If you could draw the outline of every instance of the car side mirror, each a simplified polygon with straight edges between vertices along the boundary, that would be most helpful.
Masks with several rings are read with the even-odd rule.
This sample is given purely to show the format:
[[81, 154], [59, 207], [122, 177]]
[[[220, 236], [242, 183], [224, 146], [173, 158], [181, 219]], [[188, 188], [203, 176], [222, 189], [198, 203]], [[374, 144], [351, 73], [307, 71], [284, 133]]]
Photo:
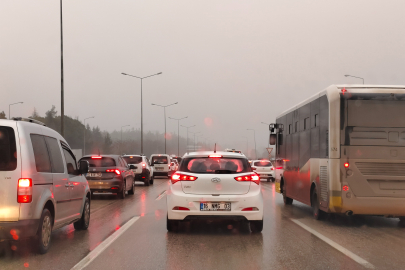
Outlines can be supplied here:
[[276, 145], [277, 138], [277, 134], [270, 134], [269, 141], [270, 145]]
[[89, 169], [89, 165], [88, 161], [83, 160], [79, 162], [79, 174], [80, 174], [84, 175], [88, 173]]
[[133, 165], [131, 163], [129, 166], [129, 169], [133, 170], [137, 168]]

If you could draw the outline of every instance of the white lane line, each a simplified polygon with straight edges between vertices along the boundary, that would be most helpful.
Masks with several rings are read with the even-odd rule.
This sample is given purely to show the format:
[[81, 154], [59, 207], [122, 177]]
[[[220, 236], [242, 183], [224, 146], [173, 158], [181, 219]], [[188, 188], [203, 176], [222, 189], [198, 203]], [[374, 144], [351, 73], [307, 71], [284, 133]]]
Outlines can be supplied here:
[[120, 236], [139, 219], [139, 216], [135, 216], [137, 217], [134, 217], [124, 224], [121, 228], [116, 231], [100, 244], [93, 250], [84, 258], [72, 268], [70, 269], [73, 270], [80, 270], [86, 267], [109, 246]]
[[167, 190], [163, 191], [156, 199], [157, 200], [159, 200], [163, 198], [166, 194]]
[[332, 240], [321, 234], [304, 224], [298, 220], [294, 219], [291, 219], [292, 221], [301, 227], [317, 237], [336, 249], [363, 266], [370, 269], [374, 269], [376, 267], [370, 263], [362, 258], [343, 247]]

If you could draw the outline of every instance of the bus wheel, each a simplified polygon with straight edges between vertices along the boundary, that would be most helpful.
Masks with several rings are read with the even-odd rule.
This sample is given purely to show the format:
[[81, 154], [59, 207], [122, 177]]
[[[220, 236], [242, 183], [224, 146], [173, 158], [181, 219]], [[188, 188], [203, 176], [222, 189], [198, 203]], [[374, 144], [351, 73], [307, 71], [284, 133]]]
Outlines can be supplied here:
[[286, 191], [284, 187], [283, 188], [283, 200], [285, 205], [291, 205], [293, 203], [293, 199], [286, 196]]
[[323, 211], [319, 209], [319, 202], [318, 197], [315, 189], [312, 193], [311, 200], [311, 202], [313, 210], [313, 215], [314, 219], [319, 220], [323, 218], [324, 214], [324, 212]]

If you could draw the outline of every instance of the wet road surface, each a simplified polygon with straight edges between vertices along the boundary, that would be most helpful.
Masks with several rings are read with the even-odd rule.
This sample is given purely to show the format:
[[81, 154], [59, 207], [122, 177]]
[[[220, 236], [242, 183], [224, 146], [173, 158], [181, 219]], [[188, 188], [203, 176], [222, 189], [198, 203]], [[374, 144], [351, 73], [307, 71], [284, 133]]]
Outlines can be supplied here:
[[[75, 265], [83, 266], [83, 259], [90, 254], [93, 260], [83, 269], [279, 269], [405, 269], [405, 228], [398, 226], [398, 219], [391, 219], [380, 217], [351, 217], [331, 216], [321, 221], [312, 220], [311, 207], [295, 202], [290, 206], [283, 206], [282, 195], [275, 193], [274, 183], [262, 182], [262, 188], [265, 204], [264, 228], [262, 234], [250, 234], [246, 226], [227, 221], [216, 223], [205, 223], [189, 222], [182, 224], [181, 231], [176, 233], [168, 233], [166, 229], [166, 200], [164, 191], [168, 188], [168, 178], [156, 178], [154, 185], [147, 187], [138, 182], [135, 195], [127, 195], [123, 201], [112, 195], [101, 194], [93, 196], [91, 206], [91, 222], [88, 231], [75, 231], [72, 224], [52, 233], [52, 246], [46, 255], [38, 255], [30, 249], [30, 241], [3, 244], [3, 250], [0, 255], [0, 269], [72, 269]], [[110, 241], [110, 246], [104, 246]]]

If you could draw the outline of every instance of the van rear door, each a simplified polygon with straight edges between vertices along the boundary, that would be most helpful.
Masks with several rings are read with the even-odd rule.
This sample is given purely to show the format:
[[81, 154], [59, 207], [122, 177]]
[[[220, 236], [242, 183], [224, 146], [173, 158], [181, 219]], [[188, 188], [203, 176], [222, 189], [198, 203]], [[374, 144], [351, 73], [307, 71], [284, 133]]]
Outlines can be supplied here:
[[18, 180], [21, 176], [21, 161], [19, 139], [16, 121], [0, 120], [0, 194], [0, 222], [9, 221], [18, 221], [19, 217], [19, 204], [17, 201], [17, 190]]

